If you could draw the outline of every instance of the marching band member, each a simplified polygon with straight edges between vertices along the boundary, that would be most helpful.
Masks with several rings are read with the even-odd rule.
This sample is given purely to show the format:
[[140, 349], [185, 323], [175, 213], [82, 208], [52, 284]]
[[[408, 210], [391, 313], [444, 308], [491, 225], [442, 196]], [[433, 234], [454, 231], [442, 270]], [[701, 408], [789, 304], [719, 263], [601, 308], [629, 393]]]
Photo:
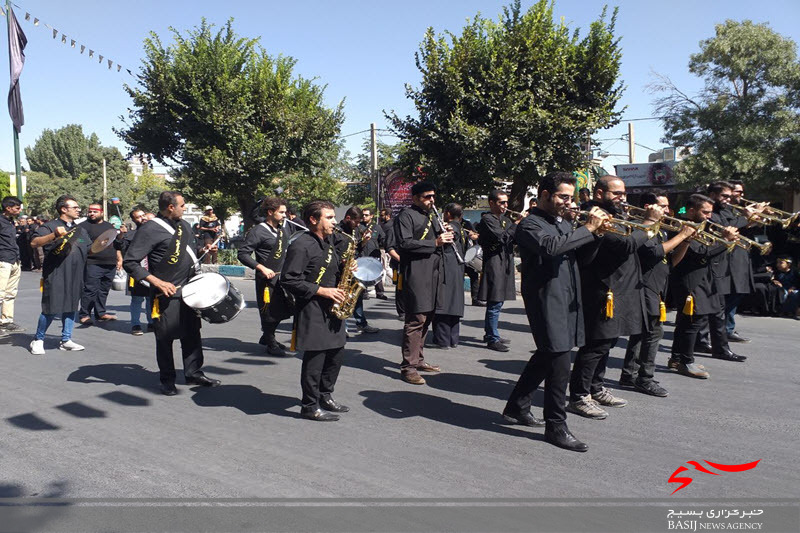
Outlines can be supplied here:
[[[570, 354], [571, 348], [584, 345], [584, 320], [581, 297], [581, 275], [577, 265], [576, 250], [587, 245], [591, 248], [596, 247], [594, 234], [608, 217], [600, 210], [592, 207], [586, 224], [574, 230], [572, 223], [563, 218], [574, 196], [576, 178], [570, 172], [553, 172], [543, 178], [538, 187], [538, 204], [520, 224], [515, 233], [522, 259], [522, 295], [528, 320], [537, 350], [530, 359], [510, 396], [503, 412], [506, 421], [529, 426], [545, 426], [545, 439], [552, 444], [572, 451], [585, 452], [589, 447], [574, 436], [567, 427], [565, 405], [567, 386], [570, 374]], [[544, 421], [535, 418], [530, 411], [532, 398], [541, 381], [545, 381]]]
[[336, 413], [348, 412], [349, 408], [337, 402], [332, 396], [343, 359], [343, 348], [346, 342], [344, 322], [333, 315], [330, 310], [334, 303], [343, 303], [347, 295], [337, 287], [337, 278], [340, 272], [340, 257], [331, 236], [334, 232], [335, 218], [334, 205], [326, 201], [313, 201], [304, 208], [303, 219], [309, 231], [304, 233], [289, 247], [280, 277], [281, 284], [296, 297], [293, 338], [297, 350], [304, 352], [301, 373], [302, 402], [301, 417], [316, 421], [337, 421], [340, 417]]
[[[160, 375], [161, 391], [164, 395], [173, 396], [177, 394], [175, 383], [176, 374], [172, 346], [174, 340], [180, 339], [184, 373], [186, 384], [213, 387], [220, 385], [220, 380], [208, 378], [201, 370], [204, 362], [202, 345], [200, 317], [182, 301], [177, 292], [179, 288], [187, 283], [194, 273], [197, 260], [194, 252], [196, 245], [191, 225], [182, 218], [185, 208], [185, 202], [182, 193], [175, 191], [163, 191], [158, 198], [159, 212], [155, 218], [138, 229], [124, 256], [123, 267], [136, 283], [146, 281], [150, 284], [153, 301], [152, 315], [156, 340], [156, 355]], [[146, 256], [149, 270], [142, 267], [141, 262]], [[209, 243], [203, 250], [209, 250], [213, 247]]]
[[237, 257], [242, 264], [255, 270], [256, 297], [261, 323], [262, 335], [258, 343], [266, 346], [268, 354], [286, 357], [285, 346], [275, 340], [275, 332], [280, 322], [290, 316], [285, 307], [271, 304], [275, 299], [275, 291], [288, 246], [290, 237], [293, 232], [284, 221], [286, 217], [287, 205], [286, 200], [276, 197], [266, 197], [261, 204], [264, 212], [264, 220], [251, 228], [248, 232], [243, 243], [239, 248]]
[[483, 269], [479, 284], [478, 299], [487, 302], [485, 314], [485, 333], [483, 339], [489, 349], [506, 353], [509, 349], [506, 345], [509, 341], [500, 337], [498, 329], [499, 315], [505, 300], [515, 300], [516, 296], [514, 259], [513, 250], [516, 225], [512, 219], [505, 214], [508, 207], [508, 195], [499, 190], [494, 190], [489, 193], [488, 200], [490, 211], [483, 214], [477, 228], [479, 235], [478, 244], [483, 248]]
[[424, 340], [436, 309], [443, 301], [442, 282], [444, 275], [442, 264], [442, 247], [453, 243], [453, 232], [438, 233], [432, 209], [436, 194], [436, 188], [431, 182], [417, 182], [411, 189], [413, 205], [399, 214], [395, 220], [394, 226], [396, 245], [400, 255], [400, 272], [405, 310], [405, 318], [403, 331], [401, 373], [402, 379], [410, 384], [423, 385], [426, 381], [420, 376], [419, 371], [438, 372], [440, 367], [426, 362], [423, 354]]
[[[346, 212], [344, 217], [338, 226], [341, 232], [333, 234], [333, 240], [339, 254], [341, 257], [351, 242], [351, 237], [356, 243], [356, 258], [366, 256], [365, 251], [371, 249], [367, 247], [372, 242], [372, 236], [371, 232], [365, 231], [360, 224], [362, 217], [362, 210], [356, 206], [352, 206]], [[370, 334], [379, 333], [380, 329], [369, 325], [364, 312], [363, 302], [364, 298], [364, 291], [359, 296], [353, 312], [353, 318], [356, 324], [358, 332]], [[350, 238], [341, 233], [346, 233]]]
[[466, 236], [459, 222], [463, 212], [462, 205], [452, 203], [446, 205], [443, 209], [443, 220], [450, 225], [453, 233], [455, 246], [448, 246], [443, 248], [442, 263], [444, 274], [442, 283], [443, 297], [437, 300], [437, 305], [432, 323], [432, 343], [426, 347], [445, 349], [458, 346], [459, 340], [460, 320], [464, 312], [464, 281], [465, 265], [456, 258], [456, 250], [463, 259], [465, 251]]
[[[359, 227], [362, 233], [370, 232], [371, 238], [364, 243], [363, 252], [363, 257], [372, 257], [382, 261], [381, 250], [386, 247], [386, 235], [380, 223], [374, 219], [373, 209], [365, 207], [362, 211], [362, 218]], [[386, 296], [382, 278], [375, 285], [376, 299], [388, 300], [388, 296]]]

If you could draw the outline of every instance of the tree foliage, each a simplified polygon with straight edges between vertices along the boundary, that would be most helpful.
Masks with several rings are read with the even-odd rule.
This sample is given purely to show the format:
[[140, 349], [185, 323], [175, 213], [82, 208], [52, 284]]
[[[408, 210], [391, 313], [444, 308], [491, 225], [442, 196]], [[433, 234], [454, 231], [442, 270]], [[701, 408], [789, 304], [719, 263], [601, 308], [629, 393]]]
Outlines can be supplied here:
[[523, 13], [518, 0], [504, 9], [498, 23], [478, 15], [464, 27], [460, 35], [448, 32], [439, 36], [429, 27], [416, 55], [416, 64], [422, 75], [421, 88], [406, 87], [406, 94], [414, 103], [419, 117], [399, 117], [393, 112], [387, 115], [398, 135], [409, 147], [404, 163], [409, 172], [421, 163], [425, 173], [438, 183], [444, 196], [468, 204], [473, 202], [477, 190], [484, 193], [503, 182], [512, 182], [511, 201], [519, 209], [528, 186], [534, 184], [547, 172], [558, 169], [570, 170], [582, 167], [583, 154], [579, 145], [591, 132], [617, 124], [621, 113], [613, 110], [622, 93], [622, 86], [618, 80], [621, 56], [618, 40], [614, 35], [616, 12], [607, 21], [605, 9], [583, 38], [562, 21], [554, 21], [553, 2], [541, 0]]
[[[371, 170], [371, 143], [367, 138], [362, 145], [362, 151], [355, 157], [355, 163], [350, 166], [349, 184], [342, 196], [343, 204], [375, 208], [375, 202], [372, 188], [373, 178]], [[376, 144], [378, 164], [378, 175], [382, 178], [403, 165], [408, 149], [407, 145], [403, 142], [392, 144], [377, 140]]]
[[666, 132], [664, 141], [675, 146], [687, 146], [695, 153], [676, 168], [678, 180], [694, 184], [721, 179], [740, 179], [759, 189], [768, 189], [780, 184], [796, 189], [800, 186], [800, 168], [798, 150], [800, 143], [800, 99], [800, 67], [795, 42], [771, 30], [767, 24], [755, 24], [750, 21], [737, 22], [729, 20], [716, 26], [715, 36], [700, 42], [700, 52], [690, 56], [689, 71], [704, 80], [704, 88], [697, 95], [690, 95], [676, 87], [667, 77], [661, 75], [651, 88], [662, 95], [656, 99], [656, 110], [663, 118]]
[[[144, 184], [137, 184], [130, 171], [129, 165], [117, 148], [102, 146], [96, 134], [85, 135], [81, 125], [71, 124], [56, 130], [44, 130], [33, 146], [24, 148], [30, 170], [27, 174], [27, 192], [25, 198], [26, 208], [33, 214], [52, 214], [54, 203], [57, 197], [65, 193], [74, 195], [82, 207], [102, 200], [103, 182], [103, 160], [106, 159], [106, 170], [108, 197], [120, 197], [121, 209], [128, 209], [138, 202], [148, 202], [154, 191], [145, 192]], [[117, 210], [109, 204], [106, 208], [107, 215], [114, 214]], [[163, 187], [163, 181], [158, 185]]]
[[[299, 201], [311, 200], [309, 196], [335, 187], [326, 171], [337, 153], [336, 139], [343, 121], [343, 102], [331, 110], [323, 103], [324, 87], [293, 73], [296, 60], [290, 57], [268, 55], [255, 39], [240, 37], [234, 32], [231, 20], [218, 32], [203, 19], [200, 26], [183, 35], [171, 28], [173, 43], [165, 46], [154, 32], [145, 41], [145, 54], [138, 87], [125, 86], [134, 103], [128, 117], [130, 124], [118, 133], [135, 151], [151, 155], [158, 162], [177, 165], [177, 186], [191, 191], [190, 199], [211, 198], [217, 195], [234, 199], [244, 215], [249, 213], [259, 187], [269, 189], [279, 185], [296, 189]], [[307, 178], [315, 187], [296, 187], [301, 177]]]
[[11, 188], [10, 187], [10, 174], [4, 171], [0, 171], [0, 198], [10, 195]]

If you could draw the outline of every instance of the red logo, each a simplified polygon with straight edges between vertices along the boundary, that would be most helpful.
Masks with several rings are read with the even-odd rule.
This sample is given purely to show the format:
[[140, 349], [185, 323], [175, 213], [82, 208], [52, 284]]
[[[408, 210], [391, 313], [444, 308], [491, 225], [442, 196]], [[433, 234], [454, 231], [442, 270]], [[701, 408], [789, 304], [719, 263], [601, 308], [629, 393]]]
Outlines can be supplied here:
[[[713, 468], [725, 472], [739, 472], [749, 470], [755, 468], [760, 461], [759, 459], [753, 462], [735, 465], [730, 465], [714, 463], [706, 460], [704, 462]], [[689, 477], [678, 477], [678, 474], [689, 470], [686, 466], [680, 466], [669, 478], [668, 483], [681, 483], [681, 486], [674, 490], [672, 494], [684, 488], [692, 483], [693, 479]], [[696, 461], [687, 461], [687, 464], [692, 465], [694, 469], [700, 472], [713, 475], [721, 475], [711, 471]]]

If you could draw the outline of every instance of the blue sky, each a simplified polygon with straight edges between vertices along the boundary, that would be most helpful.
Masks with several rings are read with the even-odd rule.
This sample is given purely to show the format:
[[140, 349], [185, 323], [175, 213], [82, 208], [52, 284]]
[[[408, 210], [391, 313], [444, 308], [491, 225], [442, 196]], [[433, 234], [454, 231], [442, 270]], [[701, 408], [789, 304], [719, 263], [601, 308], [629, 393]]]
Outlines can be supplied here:
[[[162, 0], [117, 1], [74, 0], [70, 2], [51, 0], [17, 0], [15, 11], [29, 40], [21, 83], [26, 122], [21, 135], [21, 147], [31, 146], [44, 129], [56, 129], [70, 123], [82, 124], [85, 132], [96, 132], [104, 144], [118, 146], [125, 154], [127, 150], [113, 132], [130, 104], [122, 84], [136, 82], [124, 70], [138, 71], [143, 56], [141, 44], [151, 30], [168, 42], [170, 25], [182, 32], [198, 24], [202, 16], [219, 26], [232, 16], [237, 34], [259, 38], [268, 53], [290, 55], [298, 60], [295, 72], [327, 84], [326, 98], [331, 106], [344, 99], [346, 120], [342, 129], [349, 150], [355, 155], [369, 134], [349, 135], [369, 128], [371, 121], [386, 129], [383, 110], [396, 110], [401, 116], [415, 112], [404, 94], [404, 83], [418, 84], [419, 77], [413, 58], [426, 28], [459, 32], [466, 19], [478, 13], [494, 19], [509, 1], [489, 0], [375, 2], [348, 0], [291, 2], [230, 0], [226, 2]], [[654, 71], [670, 76], [679, 87], [692, 93], [701, 84], [687, 73], [688, 56], [698, 50], [699, 41], [714, 35], [714, 25], [728, 19], [766, 22], [778, 32], [800, 42], [800, 2], [787, 0], [749, 1], [689, 1], [655, 2], [625, 0], [608, 5], [620, 7], [617, 25], [623, 51], [622, 79], [626, 87], [620, 106], [627, 106], [623, 118], [630, 119], [653, 116], [652, 95], [645, 91]], [[572, 26], [584, 29], [599, 15], [605, 2], [590, 0], [558, 0], [554, 11]], [[0, 168], [13, 171], [14, 163], [11, 120], [4, 109], [0, 135]], [[662, 130], [658, 121], [636, 121], [635, 141], [646, 147], [660, 149]], [[613, 154], [627, 154], [627, 142], [618, 139], [628, 130], [626, 122], [597, 134], [603, 149]], [[603, 164], [609, 170], [628, 159], [610, 156]], [[649, 150], [637, 146], [637, 161], [645, 161]], [[384, 131], [381, 138], [388, 143], [396, 140]], [[45, 23], [60, 31], [57, 40]], [[6, 52], [2, 54], [4, 72], [8, 72]], [[94, 60], [88, 58], [88, 49], [95, 50]], [[82, 43], [88, 48], [83, 55], [78, 52]], [[61, 43], [61, 33], [67, 35], [67, 45]], [[109, 71], [106, 60], [111, 59], [115, 66]], [[24, 21], [25, 12], [31, 13], [31, 21]], [[40, 19], [38, 27], [32, 24], [34, 16]], [[533, 3], [525, 0], [523, 9]], [[118, 74], [116, 64], [124, 66]]]

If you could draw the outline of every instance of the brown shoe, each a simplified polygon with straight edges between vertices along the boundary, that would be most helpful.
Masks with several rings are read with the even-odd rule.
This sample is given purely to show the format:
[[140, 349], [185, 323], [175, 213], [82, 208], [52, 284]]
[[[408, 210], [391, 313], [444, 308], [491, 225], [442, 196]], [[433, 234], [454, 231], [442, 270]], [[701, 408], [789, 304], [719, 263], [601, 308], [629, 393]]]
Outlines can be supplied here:
[[423, 363], [416, 367], [418, 371], [431, 372], [440, 372], [440, 366], [436, 365], [433, 365], [426, 362], [423, 362]]
[[116, 315], [109, 314], [105, 314], [101, 316], [100, 315], [99, 320], [104, 321], [110, 321], [115, 320], [117, 319]]
[[417, 372], [412, 374], [402, 374], [402, 379], [408, 383], [418, 385], [423, 385], [426, 383], [425, 379], [421, 377]]
[[88, 316], [84, 316], [86, 317], [81, 317], [79, 320], [80, 324], [87, 325], [92, 323], [91, 318]]

